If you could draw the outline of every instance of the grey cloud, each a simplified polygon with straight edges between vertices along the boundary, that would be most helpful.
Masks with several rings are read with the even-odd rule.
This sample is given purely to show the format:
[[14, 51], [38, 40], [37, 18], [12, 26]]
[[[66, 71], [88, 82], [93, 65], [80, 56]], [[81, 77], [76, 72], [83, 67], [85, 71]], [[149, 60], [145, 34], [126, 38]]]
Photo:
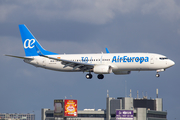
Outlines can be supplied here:
[[160, 15], [163, 19], [172, 20], [170, 21], [179, 20], [180, 18], [180, 4], [177, 3], [180, 3], [176, 0], [152, 0], [152, 1], [143, 5], [142, 9], [142, 13], [145, 14], [155, 14]]
[[30, 1], [23, 1], [19, 0], [8, 5], [7, 2], [1, 2], [0, 8], [2, 12], [0, 14], [0, 20], [1, 22], [5, 21], [9, 21], [11, 20], [18, 15], [20, 15], [15, 20], [15, 21], [24, 19], [25, 20], [34, 20], [45, 21], [47, 22], [53, 20], [68, 20], [81, 22], [95, 24], [104, 24], [112, 21], [117, 15], [121, 15], [128, 14], [135, 12], [142, 12], [142, 14], [147, 14], [151, 13], [155, 14], [160, 15], [167, 19], [180, 19], [180, 5], [174, 0], [168, 1], [170, 0], [157, 0], [147, 1], [139, 0], [135, 1], [127, 0], [123, 1], [117, 0], [111, 1], [107, 0], [99, 1], [101, 0], [89, 1], [78, 0], [70, 1], [60, 1], [56, 0], [52, 1], [38, 1], [34, 0]]

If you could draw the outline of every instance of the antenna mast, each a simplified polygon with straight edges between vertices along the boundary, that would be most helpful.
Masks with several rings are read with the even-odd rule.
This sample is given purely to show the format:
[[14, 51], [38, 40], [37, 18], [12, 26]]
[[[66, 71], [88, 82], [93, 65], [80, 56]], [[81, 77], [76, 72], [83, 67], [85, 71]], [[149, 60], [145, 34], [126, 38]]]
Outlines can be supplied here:
[[132, 93], [130, 88], [130, 97], [132, 97]]
[[156, 96], [158, 99], [158, 89], [156, 89]]
[[126, 79], [125, 82], [125, 97], [127, 97], [127, 90]]
[[109, 97], [109, 90], [107, 90], [107, 97]]
[[137, 89], [137, 99], [139, 99], [139, 94]]

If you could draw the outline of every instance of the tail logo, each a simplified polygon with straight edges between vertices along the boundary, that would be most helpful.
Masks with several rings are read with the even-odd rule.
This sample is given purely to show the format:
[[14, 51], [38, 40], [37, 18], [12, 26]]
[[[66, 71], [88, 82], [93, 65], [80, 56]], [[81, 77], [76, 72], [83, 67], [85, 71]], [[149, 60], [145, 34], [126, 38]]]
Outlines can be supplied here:
[[33, 44], [35, 43], [35, 39], [26, 39], [24, 42], [24, 47], [25, 49], [29, 48], [30, 49], [34, 48], [34, 45]]

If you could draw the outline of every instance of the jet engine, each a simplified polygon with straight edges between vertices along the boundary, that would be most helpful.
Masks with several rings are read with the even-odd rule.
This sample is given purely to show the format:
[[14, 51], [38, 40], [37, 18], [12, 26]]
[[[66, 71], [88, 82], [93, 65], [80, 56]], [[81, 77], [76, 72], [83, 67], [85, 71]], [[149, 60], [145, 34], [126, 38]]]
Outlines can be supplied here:
[[108, 74], [112, 73], [112, 67], [108, 65], [96, 65], [95, 67], [94, 65], [93, 72], [96, 74]]

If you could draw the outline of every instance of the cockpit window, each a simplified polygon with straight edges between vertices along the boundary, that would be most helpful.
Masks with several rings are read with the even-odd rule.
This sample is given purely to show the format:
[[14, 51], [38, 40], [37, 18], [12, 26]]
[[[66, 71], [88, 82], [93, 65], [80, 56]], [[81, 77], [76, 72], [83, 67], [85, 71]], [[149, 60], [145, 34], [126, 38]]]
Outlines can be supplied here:
[[158, 59], [162, 60], [169, 59], [166, 57], [161, 57]]

